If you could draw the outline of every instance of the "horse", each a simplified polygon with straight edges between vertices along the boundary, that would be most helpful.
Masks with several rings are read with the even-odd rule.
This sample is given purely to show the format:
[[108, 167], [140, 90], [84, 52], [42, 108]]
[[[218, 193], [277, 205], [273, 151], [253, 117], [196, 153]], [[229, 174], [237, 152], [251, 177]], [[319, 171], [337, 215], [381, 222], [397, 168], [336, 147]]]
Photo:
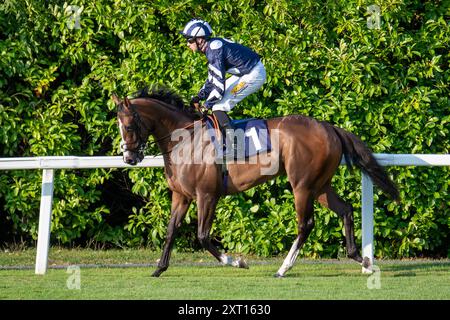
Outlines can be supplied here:
[[[275, 146], [269, 153], [273, 166], [276, 170], [266, 173], [262, 170], [262, 163], [256, 155], [243, 162], [236, 161], [224, 162], [217, 161], [216, 151], [211, 140], [199, 137], [207, 130], [204, 117], [199, 116], [193, 107], [184, 104], [182, 98], [170, 90], [153, 89], [149, 92], [143, 89], [136, 97], [120, 99], [114, 94], [112, 98], [117, 107], [117, 119], [122, 141], [123, 161], [134, 166], [144, 158], [144, 150], [148, 139], [151, 134], [163, 155], [165, 176], [171, 192], [171, 214], [161, 257], [152, 276], [157, 277], [168, 269], [171, 252], [177, 230], [180, 226], [192, 201], [196, 201], [198, 209], [198, 226], [197, 233], [200, 244], [222, 264], [242, 268], [248, 268], [246, 261], [240, 258], [236, 259], [218, 250], [211, 240], [210, 233], [215, 215], [216, 206], [220, 197], [241, 192], [281, 175], [286, 175], [293, 191], [298, 233], [289, 252], [275, 275], [282, 278], [293, 265], [299, 252], [314, 226], [313, 203], [317, 201], [337, 214], [344, 222], [347, 256], [370, 270], [370, 258], [361, 256], [355, 242], [353, 207], [342, 199], [332, 188], [331, 181], [343, 157], [350, 170], [355, 166], [370, 176], [373, 182], [383, 190], [389, 197], [398, 202], [399, 194], [397, 187], [374, 157], [371, 150], [355, 135], [330, 123], [302, 115], [291, 115], [266, 119], [270, 140]], [[202, 157], [196, 161], [175, 161], [171, 154], [176, 150], [180, 150], [183, 146], [184, 153], [192, 155], [198, 150], [202, 151]], [[190, 144], [173, 138], [174, 134], [180, 130], [189, 132], [192, 137]], [[224, 165], [227, 171], [227, 183], [224, 185]], [[197, 133], [193, 132], [193, 127], [197, 127]]]

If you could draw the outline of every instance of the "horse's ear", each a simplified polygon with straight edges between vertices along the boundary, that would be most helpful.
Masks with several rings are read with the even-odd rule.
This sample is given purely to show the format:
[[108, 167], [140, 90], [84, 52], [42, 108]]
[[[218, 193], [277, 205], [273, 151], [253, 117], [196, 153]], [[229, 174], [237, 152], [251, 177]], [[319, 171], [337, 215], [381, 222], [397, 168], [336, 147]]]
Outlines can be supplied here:
[[123, 101], [124, 101], [124, 105], [126, 109], [129, 109], [131, 104], [128, 98], [126, 96]]
[[113, 102], [117, 105], [119, 105], [121, 102], [117, 95], [114, 93], [112, 96], [112, 98]]

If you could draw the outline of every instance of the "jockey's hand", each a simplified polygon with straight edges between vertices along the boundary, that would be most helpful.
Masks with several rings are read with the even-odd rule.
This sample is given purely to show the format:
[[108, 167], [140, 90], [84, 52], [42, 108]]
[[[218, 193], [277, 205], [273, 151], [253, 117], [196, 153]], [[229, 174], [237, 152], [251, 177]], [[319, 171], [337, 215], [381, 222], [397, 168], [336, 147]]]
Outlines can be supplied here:
[[201, 106], [199, 102], [195, 102], [197, 103], [192, 103], [191, 106], [195, 108], [197, 111], [201, 112]]
[[199, 103], [196, 103], [194, 106], [196, 110], [204, 116], [206, 116], [208, 112], [208, 109]]
[[199, 104], [200, 100], [201, 99], [197, 96], [192, 96], [190, 102], [190, 106], [195, 108], [198, 109]]
[[190, 103], [191, 107], [195, 108], [195, 110], [196, 110], [203, 115], [206, 115], [207, 111], [207, 109], [200, 104], [200, 100], [198, 96], [193, 96], [191, 99]]

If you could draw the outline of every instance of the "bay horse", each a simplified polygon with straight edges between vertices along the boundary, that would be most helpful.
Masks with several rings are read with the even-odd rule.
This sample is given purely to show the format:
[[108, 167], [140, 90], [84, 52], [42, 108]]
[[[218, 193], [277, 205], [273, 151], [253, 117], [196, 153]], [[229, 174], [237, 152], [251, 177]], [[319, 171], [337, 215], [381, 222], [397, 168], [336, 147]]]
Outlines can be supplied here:
[[[399, 200], [399, 192], [382, 167], [378, 164], [371, 151], [358, 137], [349, 132], [323, 121], [318, 121], [310, 117], [299, 115], [292, 115], [268, 119], [266, 121], [271, 141], [277, 147], [268, 152], [277, 170], [268, 174], [263, 174], [261, 161], [257, 159], [243, 163], [235, 162], [227, 163], [228, 175], [228, 183], [224, 186], [223, 165], [215, 161], [215, 150], [211, 140], [198, 138], [198, 132], [204, 133], [206, 129], [204, 121], [193, 108], [185, 105], [180, 97], [168, 90], [152, 89], [152, 91], [142, 90], [138, 96], [121, 100], [115, 95], [111, 96], [117, 107], [117, 117], [122, 141], [123, 161], [134, 166], [144, 158], [144, 150], [148, 139], [151, 134], [164, 157], [164, 170], [168, 185], [172, 192], [171, 215], [161, 258], [152, 276], [157, 277], [168, 269], [171, 250], [177, 230], [180, 226], [193, 200], [197, 202], [198, 212], [198, 238], [203, 248], [210, 252], [218, 261], [226, 265], [244, 268], [248, 267], [244, 259], [235, 259], [219, 251], [212, 243], [210, 233], [215, 215], [216, 206], [221, 196], [233, 194], [249, 189], [282, 174], [286, 174], [293, 191], [298, 228], [298, 234], [288, 254], [275, 276], [282, 277], [294, 264], [300, 249], [307, 239], [314, 226], [313, 205], [315, 200], [335, 212], [344, 221], [347, 255], [368, 269], [371, 263], [369, 258], [361, 256], [355, 242], [353, 210], [352, 205], [343, 201], [332, 188], [331, 181], [343, 157], [349, 167], [356, 166], [369, 175], [375, 184], [394, 200]], [[192, 154], [197, 150], [202, 150], [202, 158], [198, 162], [186, 161], [173, 161], [171, 155], [174, 149], [185, 143], [172, 137], [177, 130], [190, 130], [190, 135], [195, 124], [200, 128], [193, 136], [193, 143], [188, 144], [187, 152]], [[278, 141], [272, 141], [276, 133]]]

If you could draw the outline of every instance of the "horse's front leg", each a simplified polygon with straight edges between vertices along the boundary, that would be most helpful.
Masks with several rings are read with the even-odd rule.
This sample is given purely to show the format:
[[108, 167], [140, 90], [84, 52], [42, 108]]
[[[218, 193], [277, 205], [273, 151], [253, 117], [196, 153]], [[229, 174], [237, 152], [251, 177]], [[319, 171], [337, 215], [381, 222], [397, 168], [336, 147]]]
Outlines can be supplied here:
[[202, 194], [197, 196], [198, 202], [197, 204], [198, 208], [198, 238], [203, 248], [209, 251], [217, 260], [226, 265], [230, 265], [241, 268], [248, 268], [247, 263], [241, 259], [233, 260], [232, 257], [226, 255], [219, 252], [219, 251], [212, 243], [210, 237], [210, 233], [215, 215], [215, 211], [218, 200], [218, 196], [211, 194]]
[[158, 264], [156, 271], [151, 276], [157, 277], [168, 268], [169, 264], [170, 256], [171, 251], [177, 231], [181, 224], [183, 219], [185, 216], [191, 202], [191, 200], [184, 196], [178, 193], [173, 192], [172, 197], [171, 218], [167, 229], [166, 240], [161, 258]]

